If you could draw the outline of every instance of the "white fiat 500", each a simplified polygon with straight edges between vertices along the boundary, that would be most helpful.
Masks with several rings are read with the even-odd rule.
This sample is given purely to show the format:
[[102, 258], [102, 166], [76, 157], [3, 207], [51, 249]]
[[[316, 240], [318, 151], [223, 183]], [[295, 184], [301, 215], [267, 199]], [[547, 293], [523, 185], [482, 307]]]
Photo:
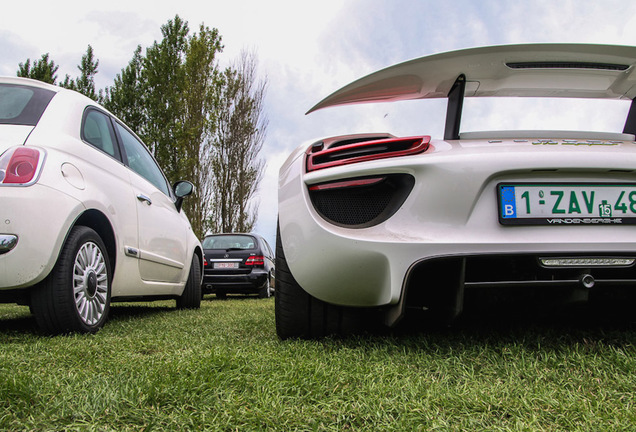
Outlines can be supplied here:
[[[636, 281], [636, 104], [628, 105], [636, 96], [636, 47], [588, 45], [547, 44], [485, 47], [432, 55], [375, 72], [330, 95], [309, 111], [349, 104], [435, 98], [447, 98], [446, 121], [442, 140], [428, 136], [398, 137], [382, 132], [325, 138], [299, 147], [280, 168], [276, 276], [276, 326], [279, 337], [315, 337], [348, 332], [366, 324], [369, 316], [392, 327], [411, 311], [443, 321], [453, 320], [463, 312], [467, 298], [523, 294], [539, 300], [538, 305], [555, 298], [565, 301], [613, 300], [634, 299]], [[626, 100], [624, 112], [629, 112], [622, 131], [600, 132], [548, 130], [532, 131], [459, 132], [465, 97], [497, 97], [503, 96]]]
[[171, 188], [160, 168], [143, 143], [119, 120], [91, 100], [73, 91], [23, 78], [0, 78], [0, 301], [29, 305], [40, 328], [49, 333], [98, 331], [107, 318], [111, 301], [121, 300], [176, 299], [178, 308], [198, 308], [201, 295], [202, 248], [181, 208], [183, 198], [192, 192], [192, 183], [181, 181]]

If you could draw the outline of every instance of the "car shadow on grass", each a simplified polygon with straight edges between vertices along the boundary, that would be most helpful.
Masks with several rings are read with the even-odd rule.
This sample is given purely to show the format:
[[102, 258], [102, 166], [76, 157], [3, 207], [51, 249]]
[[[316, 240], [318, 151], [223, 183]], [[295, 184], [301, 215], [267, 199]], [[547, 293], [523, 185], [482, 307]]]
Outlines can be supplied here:
[[[24, 335], [36, 335], [47, 336], [46, 333], [40, 330], [33, 315], [30, 314], [28, 307], [24, 307], [13, 305], [5, 307], [4, 313], [0, 313], [0, 334], [5, 335], [15, 334]], [[146, 319], [165, 313], [175, 312], [174, 306], [150, 304], [132, 303], [115, 303], [111, 305], [108, 320], [106, 324], [124, 321]]]
[[[265, 298], [261, 298], [255, 294], [229, 294], [224, 298], [217, 297], [215, 294], [205, 294], [201, 301], [217, 301], [221, 302], [228, 301], [254, 300], [268, 300]], [[273, 296], [269, 298], [271, 298], [273, 302]]]
[[22, 334], [42, 334], [39, 330], [34, 317], [28, 313], [28, 308], [25, 315], [0, 319], [0, 334], [6, 335], [7, 334], [17, 333]]
[[174, 306], [134, 303], [113, 303], [110, 308], [109, 317], [109, 322], [117, 321], [149, 318], [161, 314], [173, 312], [176, 310]]
[[396, 327], [380, 336], [391, 340], [400, 345], [416, 344], [430, 349], [454, 352], [458, 350], [470, 350], [478, 347], [495, 346], [505, 347], [522, 346], [534, 349], [538, 347], [555, 349], [578, 345], [589, 347], [600, 345], [619, 347], [633, 346], [636, 341], [636, 317], [629, 307], [600, 308], [590, 304], [561, 305], [540, 309], [531, 306], [506, 309], [506, 305], [499, 304], [492, 307], [466, 310], [455, 321], [442, 323], [430, 320], [424, 312], [412, 313]]

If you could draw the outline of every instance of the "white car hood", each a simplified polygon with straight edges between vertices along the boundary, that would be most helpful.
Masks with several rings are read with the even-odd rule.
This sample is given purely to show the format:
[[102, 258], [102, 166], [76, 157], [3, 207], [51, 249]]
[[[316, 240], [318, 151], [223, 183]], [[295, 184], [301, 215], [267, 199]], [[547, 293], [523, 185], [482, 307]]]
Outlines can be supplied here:
[[33, 129], [33, 126], [15, 125], [0, 125], [0, 155], [9, 148], [15, 146], [20, 145], [24, 145], [27, 138]]

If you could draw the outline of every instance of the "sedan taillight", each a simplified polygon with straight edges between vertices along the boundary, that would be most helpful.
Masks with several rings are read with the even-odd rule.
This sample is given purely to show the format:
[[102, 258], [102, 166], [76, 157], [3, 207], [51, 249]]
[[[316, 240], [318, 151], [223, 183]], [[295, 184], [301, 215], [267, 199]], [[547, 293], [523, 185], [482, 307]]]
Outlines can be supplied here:
[[245, 263], [245, 265], [250, 266], [260, 267], [264, 266], [264, 256], [252, 256], [248, 257]]
[[24, 186], [29, 185], [35, 182], [42, 167], [44, 160], [44, 151], [30, 147], [16, 147], [8, 150], [0, 156], [0, 184], [5, 185], [19, 185]]

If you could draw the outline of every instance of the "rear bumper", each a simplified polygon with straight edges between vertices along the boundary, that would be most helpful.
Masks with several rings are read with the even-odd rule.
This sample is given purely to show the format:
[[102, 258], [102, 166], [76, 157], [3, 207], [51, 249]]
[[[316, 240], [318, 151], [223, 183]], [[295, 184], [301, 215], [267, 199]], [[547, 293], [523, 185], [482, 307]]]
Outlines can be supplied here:
[[27, 187], [0, 187], [2, 202], [0, 206], [0, 220], [2, 224], [0, 228], [0, 290], [30, 287], [45, 278], [54, 266], [66, 235], [75, 218], [82, 212], [83, 206], [75, 199], [60, 191], [38, 184]]
[[[395, 317], [399, 317], [407, 310], [433, 311], [439, 317], [452, 320], [461, 314], [466, 303], [473, 305], [495, 304], [501, 301], [515, 300], [516, 307], [534, 307], [538, 311], [552, 304], [583, 302], [595, 300], [635, 298], [636, 292], [636, 251], [619, 255], [621, 261], [631, 261], [631, 264], [601, 265], [616, 258], [616, 254], [598, 253], [536, 254], [510, 254], [454, 255], [423, 260], [414, 264], [405, 277], [404, 292], [398, 307], [394, 312]], [[554, 265], [548, 261], [564, 263]]]
[[[451, 150], [442, 154], [413, 156], [357, 164], [305, 173], [302, 156], [281, 168], [279, 195], [279, 221], [281, 242], [290, 271], [300, 286], [312, 296], [332, 304], [356, 307], [400, 307], [407, 288], [418, 285], [409, 282], [415, 269], [422, 268], [421, 283], [430, 286], [437, 274], [448, 277], [453, 288], [461, 284], [471, 288], [541, 286], [565, 282], [576, 286], [588, 272], [578, 272], [572, 275], [561, 271], [548, 274], [536, 265], [535, 258], [543, 256], [632, 256], [636, 254], [636, 233], [632, 225], [502, 225], [499, 221], [498, 183], [553, 183], [574, 182], [586, 183], [625, 182], [625, 177], [594, 168], [600, 161], [581, 150], [555, 155], [531, 156], [539, 147], [522, 146], [519, 153], [511, 146], [509, 153], [495, 147], [480, 151], [437, 141], [437, 148]], [[416, 179], [413, 189], [397, 211], [384, 221], [372, 226], [346, 225], [312, 201], [309, 186], [356, 178], [367, 178], [394, 174], [410, 174]], [[483, 263], [473, 257], [520, 257], [513, 264], [521, 269], [507, 279], [500, 279], [499, 273], [511, 269], [510, 259], [486, 261], [491, 271], [479, 271]], [[626, 147], [622, 159], [605, 156], [604, 165], [622, 169], [633, 160], [632, 147]], [[594, 270], [591, 274], [599, 286], [619, 283]], [[346, 214], [358, 209], [344, 199], [331, 203]], [[434, 263], [450, 262], [448, 271], [441, 271]], [[465, 260], [467, 280], [457, 278]], [[532, 171], [538, 166], [548, 169], [544, 174]], [[631, 283], [631, 276], [624, 276], [625, 284]], [[571, 165], [561, 169], [564, 159]], [[491, 156], [497, 151], [496, 161]]]
[[268, 274], [266, 270], [262, 269], [255, 269], [247, 274], [214, 274], [208, 270], [204, 275], [202, 288], [204, 293], [216, 293], [220, 292], [227, 293], [234, 293], [245, 294], [256, 293], [268, 283]]

